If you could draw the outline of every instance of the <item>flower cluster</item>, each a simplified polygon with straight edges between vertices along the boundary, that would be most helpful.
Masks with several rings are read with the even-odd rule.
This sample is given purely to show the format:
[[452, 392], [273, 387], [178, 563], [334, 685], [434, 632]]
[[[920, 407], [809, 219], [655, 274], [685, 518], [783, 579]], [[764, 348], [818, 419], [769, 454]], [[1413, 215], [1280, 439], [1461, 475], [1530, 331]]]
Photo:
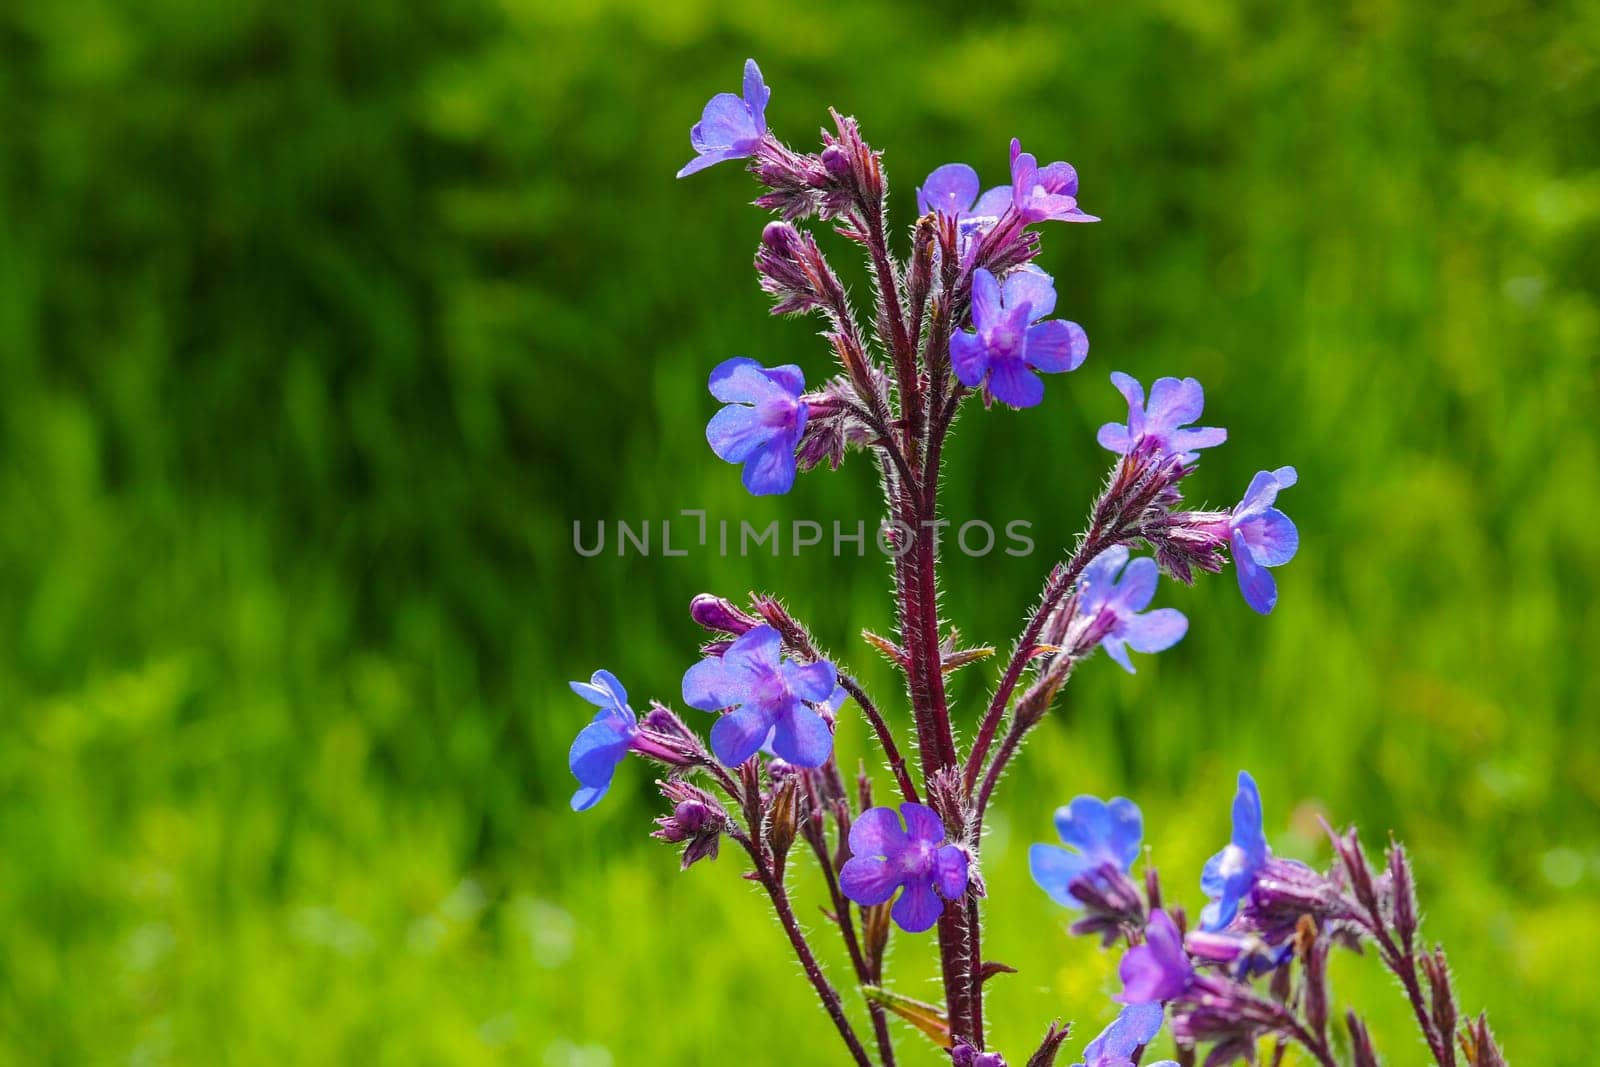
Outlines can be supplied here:
[[[973, 166], [949, 162], [922, 181], [905, 261], [890, 243], [887, 175], [855, 119], [834, 112], [817, 151], [795, 150], [767, 128], [767, 83], [751, 59], [739, 94], [716, 94], [689, 133], [694, 156], [678, 177], [738, 159], [761, 188], [754, 203], [778, 216], [765, 224], [753, 263], [775, 314], [818, 316], [834, 368], [808, 377], [800, 366], [731, 357], [710, 370], [707, 442], [754, 496], [788, 493], [801, 469], [838, 468], [852, 448], [872, 457], [893, 531], [896, 638], [863, 635], [904, 676], [913, 738], [904, 742], [862, 685], [776, 596], [754, 593], [746, 605], [706, 593], [690, 602], [690, 619], [707, 632], [680, 682], [682, 703], [711, 715], [706, 740], [663, 703], [637, 715], [619, 679], [603, 669], [571, 689], [597, 710], [570, 747], [576, 811], [598, 804], [630, 753], [655, 765], [664, 809], [650, 836], [678, 848], [683, 869], [719, 859], [725, 842], [769, 901], [804, 975], [857, 1067], [895, 1064], [893, 1013], [932, 1039], [956, 1067], [1005, 1067], [1006, 1056], [986, 1044], [985, 983], [1013, 968], [993, 959], [981, 937], [986, 890], [981, 857], [988, 804], [1007, 769], [1081, 664], [1097, 649], [1131, 673], [1131, 653], [1158, 654], [1185, 638], [1190, 620], [1174, 607], [1153, 607], [1161, 573], [1184, 583], [1233, 563], [1246, 603], [1265, 615], [1277, 605], [1275, 569], [1295, 556], [1299, 534], [1276, 500], [1298, 477], [1292, 466], [1259, 473], [1231, 511], [1187, 510], [1182, 495], [1203, 451], [1225, 443], [1226, 430], [1201, 425], [1204, 391], [1194, 378], [1159, 377], [1148, 390], [1126, 373], [1110, 375], [1128, 410], [1096, 435], [1115, 458], [1073, 551], [1049, 571], [1036, 605], [972, 723], [958, 723], [944, 680], [996, 655], [942, 627], [936, 542], [941, 459], [951, 426], [968, 399], [1024, 410], [1046, 403], [1046, 378], [1079, 369], [1090, 351], [1085, 329], [1056, 315], [1057, 285], [1037, 262], [1042, 223], [1098, 221], [1080, 207], [1078, 171], [1062, 160], [1045, 164], [1011, 140], [1008, 182], [987, 189]], [[1322, 1067], [1332, 1067], [1325, 966], [1330, 945], [1367, 942], [1403, 981], [1440, 1067], [1459, 1038], [1473, 1067], [1502, 1064], [1486, 1022], [1459, 1024], [1442, 953], [1419, 951], [1410, 866], [1397, 846], [1382, 874], [1373, 874], [1353, 834], [1334, 835], [1337, 869], [1324, 873], [1271, 852], [1255, 780], [1240, 774], [1230, 840], [1206, 866], [1199, 883], [1208, 900], [1193, 930], [1182, 908], [1165, 901], [1153, 866], [1137, 877], [1145, 824], [1132, 800], [1078, 796], [1055, 813], [1060, 844], [1030, 849], [1031, 876], [1052, 901], [1075, 912], [1071, 932], [1126, 946], [1118, 1017], [1084, 1047], [1078, 1067], [1134, 1067], [1167, 1022], [1184, 1064], [1206, 1043], [1210, 1067], [1253, 1056], [1258, 1039], [1301, 1044]], [[798, 864], [815, 867], [870, 1029], [864, 1029], [815, 951], [787, 888]], [[892, 929], [903, 936], [935, 931], [944, 1001], [931, 1005], [895, 990], [885, 972]], [[877, 805], [868, 772], [846, 779], [834, 735], [848, 701], [877, 749], [897, 797]], [[862, 251], [871, 284], [871, 315], [860, 317], [812, 230], [822, 224]], [[1026, 1064], [1052, 1067], [1070, 1031], [1053, 1021]], [[1353, 1013], [1348, 1022], [1355, 1067], [1377, 1065], [1365, 1027]]]

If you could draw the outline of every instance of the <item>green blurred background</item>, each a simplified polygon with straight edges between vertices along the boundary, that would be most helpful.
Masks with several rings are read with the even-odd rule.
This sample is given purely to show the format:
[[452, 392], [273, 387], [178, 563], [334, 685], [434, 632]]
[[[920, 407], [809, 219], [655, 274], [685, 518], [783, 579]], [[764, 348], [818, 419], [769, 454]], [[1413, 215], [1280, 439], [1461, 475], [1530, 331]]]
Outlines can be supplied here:
[[[836, 1041], [733, 855], [680, 876], [670, 851], [644, 837], [655, 805], [648, 768], [630, 763], [601, 808], [573, 816], [564, 752], [587, 713], [564, 684], [605, 664], [644, 698], [674, 698], [699, 636], [683, 610], [695, 591], [780, 590], [899, 720], [903, 698], [856, 632], [891, 627], [882, 559], [576, 556], [572, 520], [663, 518], [691, 506], [731, 520], [875, 518], [869, 464], [804, 477], [788, 498], [750, 499], [704, 445], [707, 368], [734, 353], [828, 372], [813, 326], [770, 319], [748, 266], [763, 220], [736, 165], [675, 183], [700, 106], [757, 55], [772, 86], [771, 125], [801, 148], [835, 103], [885, 151], [901, 227], [922, 176], [953, 158], [1002, 179], [1008, 138], [1078, 166], [1097, 227], [1048, 227], [1042, 262], [1095, 348], [1033, 411], [968, 414], [951, 445], [948, 515], [1033, 522], [1039, 555], [949, 560], [946, 613], [974, 639], [1007, 643], [1054, 552], [1070, 542], [1106, 462], [1092, 431], [1120, 411], [1106, 373], [1198, 375], [1231, 442], [1207, 457], [1193, 495], [1228, 504], [1257, 468], [1295, 463], [1303, 480], [1284, 500], [1304, 536], [1270, 620], [1247, 611], [1228, 577], [1159, 594], [1194, 620], [1188, 639], [1129, 678], [1102, 658], [1082, 674], [1003, 790], [986, 854], [990, 954], [1021, 969], [991, 985], [995, 1039], [1018, 1063], [1053, 1015], [1081, 1021], [1080, 1040], [1110, 1017], [1114, 960], [1062, 933], [1065, 916], [1026, 880], [1025, 844], [1051, 838], [1050, 810], [1079, 791], [1137, 797], [1170, 891], [1195, 907], [1197, 866], [1223, 839], [1233, 771], [1255, 769], [1278, 850], [1321, 862], [1315, 814], [1402, 836], [1415, 850], [1430, 934], [1450, 946], [1466, 1008], [1488, 1007], [1516, 1064], [1587, 1063], [1600, 987], [1600, 684], [1592, 668], [1600, 563], [1596, 348], [1600, 338], [1600, 9], [1592, 2], [1125, 4], [461, 0], [363, 3], [29, 0], [0, 7], [0, 1064], [526, 1063], [548, 1065], [837, 1062]], [[1369, 959], [1338, 967], [1337, 989], [1368, 1007], [1390, 1064], [1422, 1062], [1397, 994]], [[931, 939], [902, 937], [892, 951], [900, 991], [933, 996]], [[991, 663], [956, 678], [957, 716], [969, 725], [996, 673]], [[842, 751], [865, 752], [859, 720], [844, 716]], [[840, 270], [864, 294], [862, 272], [830, 236]], [[808, 916], [817, 898], [805, 869], [793, 878]], [[939, 1062], [906, 1034], [905, 1064]]]

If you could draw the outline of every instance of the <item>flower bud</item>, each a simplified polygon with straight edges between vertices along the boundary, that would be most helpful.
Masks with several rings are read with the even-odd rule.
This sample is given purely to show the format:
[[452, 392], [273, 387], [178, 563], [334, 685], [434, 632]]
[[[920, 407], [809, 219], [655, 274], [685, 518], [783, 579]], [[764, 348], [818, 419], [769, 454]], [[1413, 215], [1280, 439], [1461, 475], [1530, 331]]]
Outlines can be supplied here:
[[690, 612], [692, 620], [709, 631], [740, 635], [755, 627], [759, 622], [735, 606], [727, 599], [706, 593], [696, 595], [691, 601]]

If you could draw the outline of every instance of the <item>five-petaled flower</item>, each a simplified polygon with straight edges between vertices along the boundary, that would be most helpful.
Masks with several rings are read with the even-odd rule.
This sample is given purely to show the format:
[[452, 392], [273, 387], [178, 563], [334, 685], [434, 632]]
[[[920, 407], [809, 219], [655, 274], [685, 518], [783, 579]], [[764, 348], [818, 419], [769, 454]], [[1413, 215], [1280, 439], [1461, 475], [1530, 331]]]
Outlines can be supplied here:
[[1010, 150], [1011, 155], [1012, 201], [1019, 214], [1028, 222], [1052, 220], [1074, 222], [1096, 222], [1098, 218], [1085, 213], [1077, 207], [1078, 178], [1074, 167], [1069, 163], [1058, 161], [1040, 169], [1034, 154], [1022, 152], [1019, 139], [1013, 138]]
[[1130, 673], [1135, 673], [1127, 649], [1143, 653], [1156, 653], [1171, 647], [1181, 640], [1187, 631], [1188, 621], [1181, 611], [1169, 608], [1144, 611], [1154, 596], [1160, 568], [1153, 559], [1142, 557], [1129, 561], [1130, 551], [1125, 545], [1115, 545], [1098, 554], [1083, 570], [1078, 595], [1078, 616], [1108, 655]]
[[[1083, 1059], [1073, 1067], [1132, 1067], [1135, 1052], [1147, 1045], [1161, 1029], [1164, 1013], [1161, 1004], [1154, 1002], [1127, 1005], [1106, 1029], [1085, 1047]], [[1168, 1060], [1149, 1064], [1148, 1067], [1177, 1067], [1176, 1062]]]
[[979, 267], [972, 276], [972, 319], [975, 332], [956, 332], [950, 339], [951, 364], [958, 379], [971, 389], [983, 384], [990, 395], [1016, 408], [1035, 406], [1043, 399], [1044, 386], [1034, 371], [1053, 373], [1073, 370], [1081, 365], [1089, 349], [1085, 332], [1078, 324], [1062, 320], [1038, 321], [1055, 309], [1056, 295], [1051, 277], [1035, 268], [1027, 267], [1011, 272], [1001, 284], [990, 271]]
[[933, 926], [944, 908], [940, 900], [959, 900], [968, 886], [968, 853], [959, 846], [946, 843], [945, 827], [936, 812], [921, 803], [901, 803], [898, 814], [890, 807], [875, 807], [863, 813], [850, 828], [849, 841], [852, 857], [840, 871], [840, 885], [847, 897], [864, 907], [882, 904], [903, 888], [890, 913], [894, 921], [907, 932], [922, 932]]
[[1070, 908], [1081, 908], [1083, 903], [1071, 894], [1070, 887], [1075, 880], [1108, 865], [1126, 874], [1137, 859], [1142, 838], [1142, 818], [1138, 807], [1130, 800], [1118, 796], [1108, 803], [1092, 796], [1080, 795], [1055, 812], [1055, 822], [1058, 833], [1069, 849], [1047, 844], [1033, 844], [1029, 852], [1030, 871], [1034, 881], [1057, 903]]
[[1121, 372], [1112, 372], [1111, 381], [1127, 400], [1129, 412], [1127, 425], [1111, 422], [1103, 425], [1097, 433], [1098, 442], [1113, 453], [1126, 455], [1142, 444], [1163, 454], [1179, 456], [1186, 465], [1197, 458], [1196, 450], [1221, 444], [1228, 437], [1225, 429], [1212, 427], [1184, 428], [1201, 416], [1205, 396], [1200, 383], [1192, 378], [1163, 377], [1153, 383], [1147, 407], [1142, 386], [1137, 380]]
[[1230, 842], [1207, 862], [1201, 875], [1201, 888], [1212, 901], [1201, 912], [1201, 930], [1218, 931], [1227, 927], [1234, 919], [1241, 903], [1253, 888], [1259, 874], [1271, 855], [1263, 830], [1263, 810], [1259, 791], [1250, 773], [1240, 770], [1237, 781], [1237, 790], [1232, 807], [1232, 836]]
[[586, 810], [596, 804], [608, 791], [616, 768], [629, 751], [638, 732], [637, 717], [628, 704], [627, 693], [615, 676], [604, 670], [597, 670], [588, 683], [573, 681], [569, 683], [573, 691], [600, 709], [591, 722], [580, 731], [569, 750], [569, 767], [581, 785], [570, 800], [574, 811]]
[[815, 767], [825, 763], [832, 750], [833, 735], [826, 721], [808, 703], [827, 703], [836, 691], [837, 672], [833, 664], [824, 660], [804, 665], [781, 657], [781, 636], [772, 626], [758, 626], [743, 634], [719, 656], [704, 659], [686, 671], [681, 688], [687, 705], [706, 711], [730, 710], [716, 721], [710, 733], [712, 752], [725, 766], [738, 766], [765, 746], [785, 762], [802, 767]]
[[799, 398], [804, 390], [804, 377], [799, 367], [790, 365], [767, 369], [747, 357], [735, 357], [720, 364], [710, 373], [709, 388], [713, 396], [727, 404], [708, 423], [705, 436], [717, 457], [743, 466], [742, 482], [753, 495], [783, 494], [791, 489], [796, 473], [795, 451], [807, 422], [809, 406]]
[[766, 132], [765, 108], [770, 97], [770, 92], [754, 59], [747, 59], [744, 70], [742, 97], [726, 92], [717, 94], [705, 106], [700, 122], [693, 126], [690, 133], [691, 144], [698, 155], [676, 174], [680, 179], [721, 161], [751, 156]]
[[1116, 999], [1128, 1005], [1172, 1000], [1185, 992], [1194, 980], [1195, 972], [1178, 929], [1166, 912], [1158, 909], [1152, 913], [1145, 931], [1146, 941], [1127, 950], [1118, 966], [1123, 989]]
[[1228, 524], [1228, 533], [1239, 586], [1245, 600], [1258, 613], [1269, 614], [1275, 606], [1277, 597], [1276, 581], [1266, 568], [1283, 565], [1292, 559], [1298, 548], [1298, 531], [1288, 516], [1274, 505], [1279, 492], [1294, 485], [1298, 479], [1295, 468], [1286, 466], [1273, 471], [1259, 471], [1249, 485], [1240, 503], [1232, 510]]

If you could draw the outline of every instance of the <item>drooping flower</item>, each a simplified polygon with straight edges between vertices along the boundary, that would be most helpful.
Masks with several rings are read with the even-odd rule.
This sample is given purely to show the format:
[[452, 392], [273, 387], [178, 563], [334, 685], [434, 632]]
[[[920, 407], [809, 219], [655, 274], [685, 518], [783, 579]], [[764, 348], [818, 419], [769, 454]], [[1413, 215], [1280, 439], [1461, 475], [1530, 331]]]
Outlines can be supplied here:
[[916, 191], [919, 214], [938, 212], [960, 221], [976, 217], [998, 218], [1012, 203], [1012, 189], [1008, 186], [997, 186], [979, 196], [980, 179], [973, 167], [963, 163], [949, 163], [936, 168]]
[[805, 387], [801, 369], [791, 364], [767, 369], [747, 357], [736, 357], [719, 364], [710, 374], [709, 389], [713, 396], [727, 404], [708, 423], [705, 435], [716, 456], [731, 463], [743, 464], [742, 484], [754, 495], [783, 494], [792, 487], [796, 472], [795, 450], [808, 420], [808, 405], [800, 399]]
[[705, 106], [700, 122], [693, 126], [690, 133], [691, 144], [697, 155], [676, 174], [681, 178], [722, 161], [751, 156], [767, 129], [764, 111], [771, 94], [754, 59], [747, 59], [744, 70], [742, 98], [727, 92], [717, 94]]
[[1202, 386], [1194, 378], [1162, 377], [1152, 384], [1148, 407], [1141, 384], [1129, 375], [1113, 371], [1111, 381], [1127, 400], [1129, 411], [1128, 424], [1106, 423], [1098, 430], [1097, 440], [1104, 448], [1124, 456], [1142, 444], [1168, 455], [1180, 456], [1186, 465], [1198, 458], [1196, 450], [1221, 444], [1228, 437], [1225, 429], [1212, 427], [1184, 428], [1201, 416], [1204, 398]]
[[1160, 570], [1154, 560], [1143, 557], [1129, 561], [1130, 551], [1125, 545], [1115, 545], [1100, 553], [1085, 568], [1080, 580], [1078, 614], [1109, 656], [1130, 673], [1136, 673], [1128, 655], [1128, 649], [1143, 653], [1157, 653], [1175, 645], [1187, 632], [1187, 618], [1178, 609], [1166, 608], [1144, 611], [1153, 598]]
[[570, 800], [573, 811], [583, 811], [595, 805], [608, 791], [617, 766], [628, 753], [638, 732], [637, 717], [628, 705], [626, 692], [619, 681], [609, 671], [597, 670], [588, 682], [573, 681], [569, 683], [573, 691], [600, 709], [591, 722], [580, 731], [569, 750], [569, 768], [581, 785]]
[[1137, 1004], [1169, 1001], [1183, 994], [1195, 980], [1195, 972], [1187, 954], [1177, 927], [1164, 910], [1155, 910], [1145, 930], [1146, 942], [1127, 950], [1118, 967], [1124, 990], [1114, 999], [1126, 1004]]
[[1255, 885], [1256, 879], [1271, 855], [1263, 830], [1263, 813], [1259, 790], [1250, 774], [1241, 770], [1238, 775], [1236, 793], [1232, 807], [1232, 836], [1230, 842], [1207, 862], [1201, 875], [1201, 888], [1212, 901], [1202, 911], [1201, 930], [1214, 932], [1224, 929], [1235, 919], [1241, 903]]
[[1142, 817], [1137, 805], [1119, 796], [1108, 803], [1092, 796], [1081, 795], [1055, 812], [1055, 823], [1059, 835], [1068, 848], [1047, 844], [1032, 844], [1029, 854], [1030, 872], [1035, 882], [1057, 903], [1069, 908], [1081, 908], [1084, 904], [1071, 893], [1070, 886], [1077, 879], [1107, 866], [1126, 874], [1137, 859], [1142, 838]]
[[891, 911], [892, 919], [906, 932], [919, 933], [935, 925], [944, 907], [940, 899], [958, 900], [967, 890], [969, 874], [968, 852], [955, 844], [947, 844], [944, 825], [934, 810], [920, 803], [901, 803], [898, 814], [890, 807], [875, 807], [863, 813], [850, 828], [849, 842], [853, 857], [840, 870], [840, 886], [847, 897], [864, 907], [882, 904], [902, 890]]
[[687, 705], [706, 711], [730, 710], [718, 719], [710, 733], [711, 750], [723, 765], [738, 766], [766, 745], [781, 759], [800, 768], [823, 765], [832, 751], [833, 737], [826, 720], [807, 704], [828, 702], [836, 690], [837, 670], [827, 660], [804, 665], [781, 657], [781, 637], [775, 628], [763, 625], [745, 632], [720, 655], [701, 660], [686, 672], [681, 690]]
[[1013, 138], [1010, 149], [1013, 205], [1027, 222], [1052, 220], [1074, 222], [1096, 222], [1098, 218], [1085, 213], [1077, 207], [1078, 180], [1076, 171], [1069, 163], [1058, 161], [1040, 169], [1034, 154], [1022, 152], [1019, 139]]
[[1240, 502], [1232, 511], [1229, 521], [1229, 537], [1239, 586], [1245, 600], [1258, 613], [1269, 614], [1275, 606], [1277, 597], [1276, 581], [1266, 568], [1283, 565], [1292, 559], [1298, 549], [1298, 531], [1288, 516], [1274, 505], [1278, 492], [1297, 484], [1296, 468], [1286, 466], [1270, 472], [1262, 471], [1255, 475]]
[[1009, 274], [1002, 285], [989, 270], [978, 268], [972, 276], [972, 318], [975, 332], [954, 332], [950, 342], [951, 364], [958, 379], [971, 389], [983, 385], [992, 396], [1016, 408], [1035, 406], [1043, 399], [1044, 386], [1034, 371], [1053, 373], [1073, 370], [1081, 365], [1089, 350], [1086, 334], [1078, 324], [1062, 320], [1040, 321], [1054, 309], [1056, 298], [1052, 278], [1035, 268], [1024, 267]]
[[[1083, 1059], [1073, 1067], [1133, 1067], [1133, 1054], [1148, 1043], [1160, 1032], [1164, 1016], [1163, 1008], [1157, 1001], [1127, 1005], [1114, 1021], [1085, 1047]], [[1159, 1061], [1147, 1067], [1177, 1067], [1173, 1061]]]

